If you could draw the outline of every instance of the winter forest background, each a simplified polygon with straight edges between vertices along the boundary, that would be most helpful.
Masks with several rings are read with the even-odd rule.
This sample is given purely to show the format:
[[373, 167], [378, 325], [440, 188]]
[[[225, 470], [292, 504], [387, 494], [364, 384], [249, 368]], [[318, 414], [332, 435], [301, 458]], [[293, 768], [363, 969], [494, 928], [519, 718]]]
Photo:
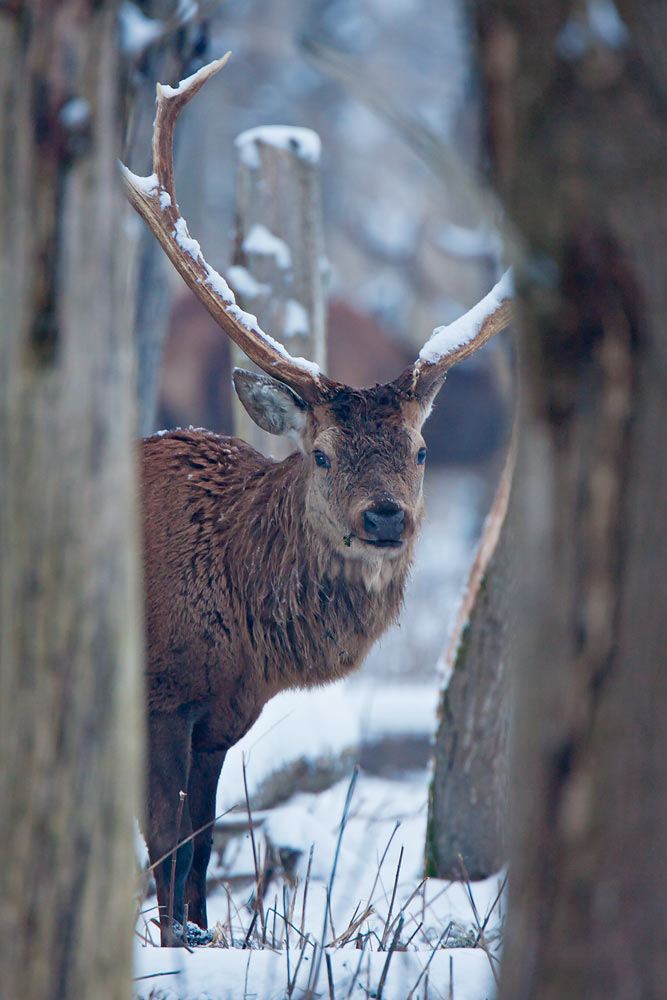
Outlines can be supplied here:
[[[665, 11], [658, 3], [378, 0], [99, 3], [16, 1], [0, 5], [2, 303], [0, 476], [0, 840], [6, 847], [0, 913], [5, 948], [0, 973], [8, 997], [130, 996], [153, 997], [342, 996], [428, 997], [659, 997], [666, 981], [667, 755], [664, 732], [665, 478]], [[177, 190], [182, 211], [212, 264], [225, 274], [235, 249], [235, 137], [246, 128], [273, 123], [312, 127], [322, 138], [321, 178], [328, 300], [328, 374], [358, 386], [391, 378], [413, 359], [434, 326], [449, 322], [484, 295], [509, 263], [515, 263], [521, 365], [516, 383], [514, 349], [500, 337], [450, 375], [429, 424], [426, 522], [401, 623], [372, 651], [359, 674], [342, 685], [276, 698], [224, 763], [210, 876], [213, 934], [190, 953], [153, 948], [151, 896], [135, 885], [133, 820], [141, 795], [141, 607], [132, 448], [135, 436], [182, 424], [232, 431], [228, 344], [188, 294], [119, 192], [115, 159], [148, 174], [155, 80], [173, 84], [229, 48], [231, 63], [198, 96], [177, 126]], [[488, 871], [443, 871], [444, 843], [460, 844], [461, 831], [443, 806], [463, 769], [461, 747], [482, 717], [495, 750], [476, 737], [466, 766], [493, 771], [487, 820], [503, 858]], [[507, 514], [450, 681], [446, 655], [460, 600], [504, 465], [517, 398], [522, 399], [518, 454]], [[258, 879], [244, 797], [243, 762], [264, 872], [265, 947], [253, 918]], [[478, 706], [461, 677], [488, 694]], [[473, 672], [492, 661], [491, 680]], [[322, 928], [329, 889], [332, 921]]]

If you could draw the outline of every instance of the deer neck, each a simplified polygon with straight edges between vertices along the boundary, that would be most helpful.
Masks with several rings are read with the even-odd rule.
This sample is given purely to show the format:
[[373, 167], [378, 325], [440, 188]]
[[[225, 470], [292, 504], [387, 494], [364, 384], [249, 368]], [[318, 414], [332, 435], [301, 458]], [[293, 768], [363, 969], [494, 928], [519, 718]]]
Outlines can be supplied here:
[[261, 572], [263, 595], [259, 595], [265, 612], [288, 639], [289, 649], [273, 681], [278, 688], [318, 684], [341, 677], [360, 665], [370, 647], [397, 617], [402, 606], [404, 586], [412, 559], [412, 543], [407, 543], [399, 558], [387, 559], [380, 551], [369, 560], [344, 558], [306, 520], [305, 477], [300, 471], [301, 456], [293, 455], [281, 463], [272, 463], [263, 469], [267, 488], [261, 490], [263, 506], [257, 513], [264, 526], [266, 563]]

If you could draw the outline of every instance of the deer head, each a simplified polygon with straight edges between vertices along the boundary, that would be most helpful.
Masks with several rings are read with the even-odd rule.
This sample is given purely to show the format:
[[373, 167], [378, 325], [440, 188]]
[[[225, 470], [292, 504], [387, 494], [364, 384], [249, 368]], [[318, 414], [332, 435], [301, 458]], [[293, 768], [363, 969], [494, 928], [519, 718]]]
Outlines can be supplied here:
[[303, 454], [304, 503], [307, 523], [345, 559], [372, 562], [395, 559], [411, 543], [422, 514], [422, 485], [426, 448], [420, 431], [449, 368], [474, 352], [509, 323], [511, 316], [511, 280], [506, 275], [486, 298], [453, 325], [436, 329], [416, 360], [391, 383], [358, 390], [329, 379], [311, 361], [291, 357], [283, 347], [260, 329], [256, 317], [242, 311], [224, 279], [207, 263], [179, 211], [174, 190], [173, 131], [180, 110], [226, 62], [230, 54], [206, 66], [174, 88], [158, 84], [153, 143], [153, 174], [142, 178], [121, 167], [128, 200], [147, 223], [182, 277], [230, 338], [267, 374], [262, 375], [236, 369], [233, 376], [235, 390], [255, 423], [270, 433], [291, 435]]

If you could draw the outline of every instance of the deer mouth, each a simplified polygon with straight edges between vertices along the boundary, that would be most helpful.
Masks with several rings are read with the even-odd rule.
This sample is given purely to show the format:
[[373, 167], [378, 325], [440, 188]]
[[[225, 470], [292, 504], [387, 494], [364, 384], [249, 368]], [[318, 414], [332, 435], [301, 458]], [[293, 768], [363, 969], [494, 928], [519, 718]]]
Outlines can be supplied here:
[[402, 547], [403, 543], [401, 539], [396, 540], [392, 539], [380, 539], [360, 538], [359, 540], [368, 545], [378, 548], [388, 548], [397, 549]]

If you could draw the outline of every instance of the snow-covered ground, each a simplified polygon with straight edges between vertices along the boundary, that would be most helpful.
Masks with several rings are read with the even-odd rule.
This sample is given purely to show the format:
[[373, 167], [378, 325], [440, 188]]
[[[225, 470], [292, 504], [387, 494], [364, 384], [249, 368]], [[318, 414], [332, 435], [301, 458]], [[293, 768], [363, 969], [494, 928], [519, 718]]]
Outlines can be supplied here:
[[[218, 814], [209, 877], [209, 921], [214, 940], [189, 952], [159, 950], [153, 897], [147, 897], [137, 928], [136, 972], [138, 997], [227, 1000], [303, 997], [310, 986], [314, 996], [361, 997], [381, 994], [384, 1000], [435, 997], [482, 1000], [495, 994], [490, 952], [497, 948], [503, 901], [498, 899], [500, 876], [470, 886], [422, 879], [429, 780], [428, 745], [434, 731], [439, 688], [438, 664], [469, 568], [481, 517], [479, 481], [470, 473], [431, 470], [427, 484], [427, 522], [422, 533], [402, 620], [371, 653], [359, 674], [341, 683], [311, 692], [289, 692], [274, 699], [245, 738], [227, 756], [218, 795]], [[253, 830], [260, 871], [267, 870], [262, 913], [255, 918], [256, 871], [244, 797], [243, 764], [252, 805]], [[327, 963], [317, 945], [325, 942], [334, 989], [329, 988]]]

